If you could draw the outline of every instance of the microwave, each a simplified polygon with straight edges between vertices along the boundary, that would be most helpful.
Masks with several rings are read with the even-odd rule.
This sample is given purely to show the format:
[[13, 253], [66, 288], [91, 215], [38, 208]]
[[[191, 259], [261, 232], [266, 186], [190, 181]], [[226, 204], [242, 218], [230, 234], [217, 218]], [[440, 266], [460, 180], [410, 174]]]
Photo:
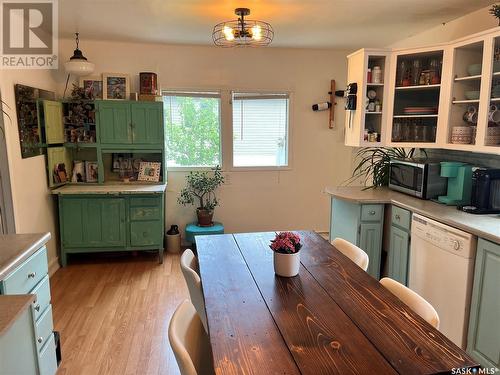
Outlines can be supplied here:
[[390, 159], [389, 184], [389, 188], [404, 193], [423, 199], [434, 199], [441, 195], [446, 195], [447, 191], [447, 178], [440, 176], [440, 163], [430, 161], [427, 159]]

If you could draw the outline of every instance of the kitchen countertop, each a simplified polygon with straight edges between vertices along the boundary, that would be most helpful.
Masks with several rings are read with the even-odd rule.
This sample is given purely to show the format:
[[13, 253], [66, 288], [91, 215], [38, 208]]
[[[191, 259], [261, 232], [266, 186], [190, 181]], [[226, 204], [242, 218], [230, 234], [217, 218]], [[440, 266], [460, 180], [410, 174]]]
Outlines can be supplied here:
[[7, 332], [7, 331], [13, 324], [22, 312], [34, 301], [36, 296], [33, 294], [28, 294], [24, 295], [0, 295], [0, 336]]
[[153, 194], [158, 193], [163, 193], [166, 189], [166, 184], [110, 184], [94, 185], [79, 184], [75, 185], [67, 185], [53, 190], [52, 194], [62, 195], [87, 194], [117, 194], [121, 193], [126, 194], [145, 194], [149, 193]]
[[387, 188], [380, 188], [363, 190], [364, 187], [356, 186], [343, 186], [341, 187], [328, 187], [324, 189], [326, 193], [336, 198], [357, 203], [370, 204], [392, 204], [422, 215], [432, 219], [462, 230], [493, 242], [500, 243], [500, 215], [476, 215], [467, 213], [457, 210], [455, 206], [447, 206], [428, 200], [423, 200], [391, 190]]
[[37, 234], [22, 234], [0, 235], [0, 279], [2, 279], [23, 262], [42, 246], [49, 241], [51, 237], [51, 233], [41, 233]]

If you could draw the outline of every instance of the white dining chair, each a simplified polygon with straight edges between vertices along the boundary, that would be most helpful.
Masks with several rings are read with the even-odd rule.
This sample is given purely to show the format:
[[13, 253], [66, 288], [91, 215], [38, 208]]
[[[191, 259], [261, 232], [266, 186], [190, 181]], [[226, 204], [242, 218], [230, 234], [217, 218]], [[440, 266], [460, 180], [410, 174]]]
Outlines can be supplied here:
[[201, 280], [198, 271], [199, 268], [197, 259], [192, 250], [186, 249], [183, 253], [180, 260], [181, 269], [189, 291], [191, 301], [199, 315], [206, 332], [208, 332], [206, 314], [203, 294], [201, 284]]
[[168, 330], [168, 335], [171, 346], [180, 370], [181, 375], [204, 375], [214, 374], [211, 358], [211, 352], [209, 339], [197, 312], [194, 306], [189, 300], [185, 300], [178, 306], [171, 319]]
[[432, 305], [417, 293], [400, 283], [390, 278], [386, 277], [380, 280], [380, 283], [409, 307], [435, 328], [439, 329], [439, 318], [438, 314]]
[[365, 271], [368, 269], [369, 259], [368, 255], [362, 249], [355, 245], [341, 238], [335, 238], [331, 243], [332, 245], [350, 259], [357, 265]]

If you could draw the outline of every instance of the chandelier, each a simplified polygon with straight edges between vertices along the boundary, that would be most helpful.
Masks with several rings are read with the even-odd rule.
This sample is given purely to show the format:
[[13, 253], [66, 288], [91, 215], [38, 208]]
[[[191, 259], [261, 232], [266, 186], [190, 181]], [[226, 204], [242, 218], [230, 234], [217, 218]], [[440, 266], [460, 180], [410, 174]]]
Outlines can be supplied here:
[[241, 47], [268, 46], [272, 41], [274, 36], [274, 32], [272, 27], [269, 23], [261, 21], [244, 19], [250, 14], [250, 9], [246, 8], [236, 8], [235, 13], [238, 17], [238, 19], [224, 22], [222, 22], [214, 26], [212, 37], [215, 45], [223, 47]]

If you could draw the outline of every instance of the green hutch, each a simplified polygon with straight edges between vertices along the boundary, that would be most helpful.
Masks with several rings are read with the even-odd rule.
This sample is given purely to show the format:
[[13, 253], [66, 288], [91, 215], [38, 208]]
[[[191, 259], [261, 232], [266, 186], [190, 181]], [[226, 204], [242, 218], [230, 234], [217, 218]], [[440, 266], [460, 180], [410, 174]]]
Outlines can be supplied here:
[[[49, 187], [58, 198], [62, 267], [67, 264], [68, 254], [94, 252], [117, 251], [158, 250], [160, 263], [163, 261], [163, 246], [166, 179], [163, 102], [114, 101], [108, 100], [84, 101], [55, 101], [41, 100], [38, 104], [40, 132], [43, 144], [47, 149], [47, 167]], [[137, 181], [129, 182], [115, 167], [115, 160], [118, 155], [127, 155], [130, 161], [161, 162], [161, 168], [159, 182], [151, 183]], [[73, 169], [77, 164], [84, 165], [91, 163], [97, 170], [97, 175], [88, 182], [79, 178], [75, 179]]]

